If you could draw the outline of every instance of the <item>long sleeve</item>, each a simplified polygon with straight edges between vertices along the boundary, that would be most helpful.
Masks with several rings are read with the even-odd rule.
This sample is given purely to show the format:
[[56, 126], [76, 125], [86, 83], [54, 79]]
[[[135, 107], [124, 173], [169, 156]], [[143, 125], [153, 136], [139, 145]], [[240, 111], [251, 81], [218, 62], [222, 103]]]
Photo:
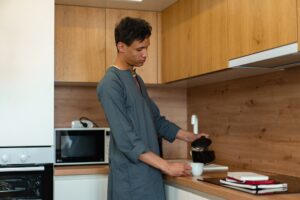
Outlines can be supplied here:
[[124, 90], [122, 85], [116, 80], [112, 80], [108, 81], [103, 81], [97, 89], [97, 94], [103, 108], [111, 129], [112, 131], [112, 136], [115, 142], [117, 147], [128, 159], [134, 163], [139, 162], [138, 157], [143, 153], [149, 151], [148, 147], [134, 131], [133, 125], [127, 115], [126, 102], [126, 98], [124, 94]]
[[161, 116], [159, 109], [152, 99], [149, 98], [149, 105], [153, 116], [156, 129], [161, 136], [170, 142], [173, 142], [175, 139], [178, 132], [180, 128], [176, 125], [168, 120], [163, 116]]

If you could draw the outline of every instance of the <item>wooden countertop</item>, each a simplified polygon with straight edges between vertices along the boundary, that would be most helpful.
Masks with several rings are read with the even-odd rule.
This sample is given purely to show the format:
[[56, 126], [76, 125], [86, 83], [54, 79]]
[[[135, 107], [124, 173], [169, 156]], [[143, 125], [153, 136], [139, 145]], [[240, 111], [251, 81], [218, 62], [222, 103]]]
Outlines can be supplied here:
[[[211, 195], [220, 197], [225, 199], [234, 200], [251, 200], [255, 199], [256, 200], [296, 200], [300, 199], [300, 194], [280, 194], [260, 196], [253, 195], [231, 189], [220, 186], [214, 185], [209, 183], [197, 181], [195, 177], [176, 177], [164, 176], [165, 183], [181, 187], [187, 188], [206, 193]], [[74, 175], [101, 174], [108, 174], [109, 170], [108, 165], [91, 165], [89, 166], [55, 166], [54, 174], [55, 176]], [[204, 179], [205, 178], [209, 178], [225, 176], [227, 174], [224, 172], [206, 172], [202, 175]]]
[[[205, 182], [197, 181], [196, 178], [192, 177], [175, 177], [165, 176], [165, 182], [168, 184], [193, 189], [197, 191], [203, 192], [208, 194], [230, 200], [254, 200], [252, 199], [259, 200], [296, 200], [300, 199], [300, 193], [296, 194], [283, 194], [265, 195], [261, 196], [248, 194], [246, 193], [216, 185]], [[221, 177], [226, 175], [226, 173], [225, 172], [221, 173], [211, 172], [206, 172], [202, 175], [204, 179], [205, 178]]]
[[108, 174], [109, 170], [109, 166], [107, 165], [84, 165], [86, 166], [81, 165], [83, 166], [55, 166], [54, 171], [54, 176], [58, 176], [75, 175], [80, 175], [97, 174]]

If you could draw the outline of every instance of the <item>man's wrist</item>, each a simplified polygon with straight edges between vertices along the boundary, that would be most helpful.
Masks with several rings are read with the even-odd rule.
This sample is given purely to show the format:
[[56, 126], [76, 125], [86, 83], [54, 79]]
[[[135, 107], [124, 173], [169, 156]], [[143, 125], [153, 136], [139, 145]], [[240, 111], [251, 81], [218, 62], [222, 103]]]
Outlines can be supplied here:
[[169, 164], [166, 160], [162, 159], [162, 161], [159, 167], [160, 170], [164, 172], [168, 171], [169, 165]]

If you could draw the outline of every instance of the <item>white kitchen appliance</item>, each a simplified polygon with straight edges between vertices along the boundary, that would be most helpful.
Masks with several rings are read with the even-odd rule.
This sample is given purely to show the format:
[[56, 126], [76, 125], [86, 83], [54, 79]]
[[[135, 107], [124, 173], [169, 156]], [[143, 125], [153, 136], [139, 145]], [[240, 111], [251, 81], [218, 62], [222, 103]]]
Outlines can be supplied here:
[[49, 200], [53, 200], [53, 151], [52, 147], [22, 147], [18, 148], [14, 147], [8, 147], [6, 148], [0, 148], [0, 199], [14, 199]]
[[108, 128], [59, 128], [55, 130], [55, 165], [76, 165], [99, 164], [108, 164], [109, 160], [109, 153], [110, 129]]
[[0, 124], [1, 128], [0, 137], [0, 147], [49, 146], [53, 146], [54, 114], [54, 8], [55, 4], [54, 0], [32, 0], [28, 1], [10, 0], [0, 0], [0, 25], [1, 29], [0, 34], [0, 52], [1, 56], [0, 63]]

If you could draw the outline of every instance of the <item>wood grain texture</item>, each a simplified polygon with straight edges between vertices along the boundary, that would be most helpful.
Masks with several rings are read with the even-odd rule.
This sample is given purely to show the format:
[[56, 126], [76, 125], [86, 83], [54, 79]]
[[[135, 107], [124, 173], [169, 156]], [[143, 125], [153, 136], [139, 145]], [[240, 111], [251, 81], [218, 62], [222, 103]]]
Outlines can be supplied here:
[[[193, 177], [175, 177], [165, 176], [165, 183], [170, 185], [179, 186], [186, 188], [195, 190], [196, 192], [198, 191], [225, 199], [230, 200], [297, 200], [300, 198], [300, 194], [299, 193], [291, 194], [287, 194], [265, 195], [260, 195], [260, 196], [249, 194], [232, 189], [227, 188], [208, 183], [202, 181], [198, 181]], [[226, 176], [226, 173], [212, 172], [206, 172], [201, 176], [204, 178], [215, 178], [222, 177]], [[265, 172], [258, 172], [256, 173], [261, 173], [266, 174]], [[242, 171], [238, 169], [237, 171]]]
[[[187, 117], [186, 96], [186, 89], [178, 89], [174, 88], [174, 89], [170, 88], [166, 89], [158, 88], [149, 88], [148, 92], [150, 96], [157, 104], [160, 109], [162, 115], [166, 116], [167, 119], [173, 122], [183, 129], [187, 129], [187, 120], [186, 115]], [[187, 152], [187, 143], [179, 140], [175, 140], [172, 144], [164, 140], [163, 145], [163, 152], [164, 158], [171, 159], [177, 159], [182, 158], [182, 159], [186, 158]]]
[[[55, 128], [71, 127], [71, 120], [76, 120], [83, 116], [88, 117], [102, 127], [106, 127], [108, 126], [103, 109], [102, 108], [97, 99], [95, 86], [88, 86], [84, 87], [74, 86], [55, 86]], [[148, 91], [150, 96], [157, 104], [160, 109], [162, 115], [166, 116], [171, 121], [172, 121], [184, 129], [187, 129], [186, 120], [187, 113], [186, 106], [186, 90], [184, 89], [149, 88]], [[163, 147], [164, 157], [169, 159], [186, 158], [187, 152], [187, 143], [175, 140], [176, 141], [171, 144], [164, 142]]]
[[227, 0], [192, 0], [192, 24], [193, 24], [191, 33], [192, 47], [186, 49], [191, 55], [192, 64], [189, 73], [189, 77], [207, 73], [216, 71], [222, 69], [227, 68], [228, 64], [228, 53], [227, 51], [228, 47], [227, 12]]
[[106, 68], [113, 64], [116, 58], [117, 52], [114, 36], [114, 30], [117, 23], [123, 18], [127, 16], [137, 18], [141, 18], [149, 22], [152, 27], [152, 33], [150, 39], [150, 45], [148, 49], [148, 57], [143, 67], [137, 69], [137, 72], [143, 76], [145, 83], [152, 84], [159, 83], [157, 78], [158, 74], [158, 45], [157, 41], [158, 41], [157, 37], [158, 32], [157, 27], [157, 12], [143, 11], [126, 10], [116, 9], [106, 9]]
[[228, 16], [229, 56], [231, 59], [273, 48], [295, 42], [297, 42], [297, 19], [296, 0], [228, 0]]
[[192, 26], [192, 0], [178, 0], [177, 2], [166, 9], [162, 13], [162, 82], [168, 82], [181, 79], [188, 77], [189, 72], [188, 68], [192, 65], [191, 56], [191, 51], [190, 51], [192, 44], [191, 32]]
[[105, 72], [105, 9], [98, 8], [56, 5], [55, 8], [55, 80], [58, 81], [81, 82], [97, 82], [101, 79]]
[[228, 55], [226, 50], [228, 47], [227, 42], [228, 38], [227, 23], [227, 0], [180, 0], [162, 12], [162, 56], [162, 72], [163, 82], [168, 82], [216, 71], [227, 67]]
[[248, 78], [236, 80], [188, 89], [187, 105], [188, 113], [188, 117], [194, 113], [198, 114], [200, 131], [209, 133], [213, 142], [211, 149], [215, 150], [217, 163], [239, 168], [260, 170], [300, 177], [300, 126], [300, 84], [299, 80], [300, 74], [300, 68], [296, 67], [280, 72]]
[[109, 172], [109, 166], [107, 165], [87, 165], [85, 166], [55, 166], [54, 171], [54, 176], [58, 176], [77, 175], [83, 175], [96, 174], [100, 174], [107, 175]]
[[157, 54], [158, 58], [157, 56], [158, 66], [158, 73], [157, 78], [158, 84], [161, 84], [162, 82], [162, 56], [163, 58], [162, 51], [162, 15], [160, 11], [158, 14], [157, 12], [157, 27], [158, 33], [157, 38], [158, 42], [156, 43], [158, 43]]
[[300, 0], [297, 0], [297, 20], [298, 24], [297, 22], [298, 27], [297, 25], [298, 30], [297, 28], [298, 33], [297, 37], [298, 36], [297, 40], [298, 38], [298, 51], [300, 51]]
[[66, 128], [71, 127], [71, 120], [77, 120], [81, 117], [87, 117], [92, 120], [100, 126], [103, 127], [107, 127], [108, 125], [105, 116], [104, 112], [98, 101], [96, 93], [96, 86], [55, 86], [55, 118], [54, 122], [55, 124], [55, 128]]

